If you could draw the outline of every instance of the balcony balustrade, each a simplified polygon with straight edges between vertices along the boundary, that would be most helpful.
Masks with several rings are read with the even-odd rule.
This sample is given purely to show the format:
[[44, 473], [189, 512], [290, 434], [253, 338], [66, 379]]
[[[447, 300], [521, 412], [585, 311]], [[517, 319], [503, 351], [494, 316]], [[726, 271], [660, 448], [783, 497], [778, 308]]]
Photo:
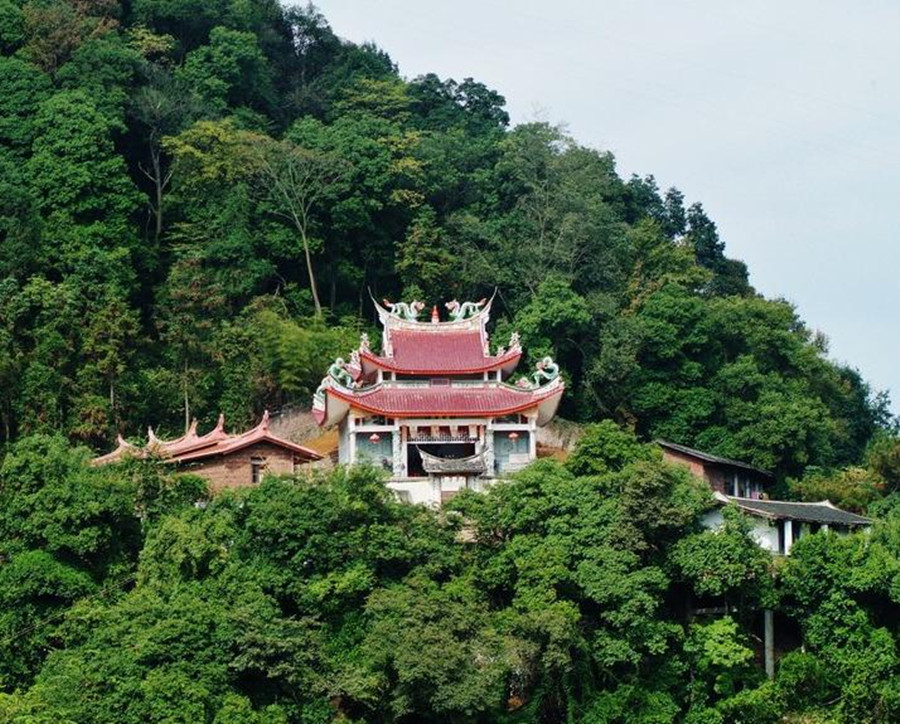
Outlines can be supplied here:
[[468, 443], [479, 442], [479, 435], [470, 435], [468, 431], [460, 431], [454, 434], [447, 431], [440, 431], [436, 433], [420, 430], [413, 432], [411, 429], [408, 435], [408, 442], [419, 443], [442, 443], [449, 442]]

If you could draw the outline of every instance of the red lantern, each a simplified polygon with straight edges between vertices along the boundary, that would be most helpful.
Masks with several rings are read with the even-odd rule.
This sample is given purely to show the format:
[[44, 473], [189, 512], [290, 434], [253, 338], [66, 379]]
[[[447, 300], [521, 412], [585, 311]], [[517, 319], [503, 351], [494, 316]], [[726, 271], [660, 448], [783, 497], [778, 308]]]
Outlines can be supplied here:
[[381, 439], [378, 433], [372, 433], [372, 435], [368, 438], [370, 443], [375, 444], [377, 444], [380, 440]]

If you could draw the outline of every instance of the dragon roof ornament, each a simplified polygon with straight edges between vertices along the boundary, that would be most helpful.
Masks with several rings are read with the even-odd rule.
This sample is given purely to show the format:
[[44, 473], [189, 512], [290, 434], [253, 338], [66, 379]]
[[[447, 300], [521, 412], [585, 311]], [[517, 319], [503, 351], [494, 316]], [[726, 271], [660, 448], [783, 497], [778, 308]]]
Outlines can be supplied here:
[[449, 310], [450, 319], [436, 322], [419, 319], [419, 315], [425, 308], [425, 304], [417, 300], [409, 302], [392, 302], [384, 298], [381, 303], [369, 292], [372, 300], [385, 331], [392, 329], [424, 330], [429, 327], [433, 332], [441, 329], [456, 328], [463, 329], [483, 327], [489, 321], [490, 310], [497, 291], [492, 296], [475, 302], [461, 302], [454, 300], [443, 305]]
[[546, 384], [549, 384], [559, 379], [559, 366], [550, 356], [546, 356], [537, 363], [535, 370], [531, 375], [531, 377], [523, 376], [517, 381], [516, 386], [525, 389], [536, 389]]
[[477, 302], [465, 302], [461, 303], [455, 299], [445, 304], [445, 308], [449, 310], [450, 316], [450, 321], [456, 322], [464, 320], [477, 315], [488, 301], [486, 297]]

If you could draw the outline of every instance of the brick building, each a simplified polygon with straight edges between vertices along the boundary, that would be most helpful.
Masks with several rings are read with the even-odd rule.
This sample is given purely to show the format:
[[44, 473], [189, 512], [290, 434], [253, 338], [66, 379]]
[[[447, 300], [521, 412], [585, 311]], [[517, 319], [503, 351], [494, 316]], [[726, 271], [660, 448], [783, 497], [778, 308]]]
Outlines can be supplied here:
[[772, 474], [741, 461], [726, 458], [663, 440], [658, 440], [665, 461], [680, 464], [689, 468], [693, 474], [704, 479], [715, 492], [730, 496], [754, 500], [764, 498], [767, 489], [774, 481]]
[[160, 440], [154, 433], [152, 428], [148, 428], [148, 444], [143, 447], [134, 446], [119, 435], [117, 448], [109, 453], [94, 459], [93, 464], [105, 464], [118, 461], [128, 456], [142, 457], [155, 455], [177, 466], [182, 471], [200, 475], [209, 481], [211, 493], [225, 489], [258, 484], [265, 473], [280, 474], [294, 473], [300, 466], [322, 459], [321, 454], [275, 435], [269, 429], [269, 415], [267, 411], [258, 426], [239, 434], [227, 434], [224, 428], [224, 417], [221, 415], [215, 428], [202, 436], [197, 434], [197, 422], [192, 423], [186, 434], [173, 440]]

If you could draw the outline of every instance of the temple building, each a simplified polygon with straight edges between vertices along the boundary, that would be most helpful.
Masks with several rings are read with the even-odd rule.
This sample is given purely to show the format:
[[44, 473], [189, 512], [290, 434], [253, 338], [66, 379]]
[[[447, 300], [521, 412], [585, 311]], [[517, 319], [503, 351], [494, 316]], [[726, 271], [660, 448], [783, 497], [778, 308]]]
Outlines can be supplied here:
[[162, 440], [156, 436], [152, 427], [148, 428], [148, 443], [144, 446], [135, 446], [119, 435], [117, 448], [110, 452], [91, 461], [97, 465], [112, 463], [128, 457], [142, 457], [155, 456], [178, 467], [182, 471], [200, 475], [208, 480], [211, 492], [258, 484], [265, 474], [288, 474], [296, 472], [299, 467], [323, 458], [317, 452], [273, 434], [269, 428], [269, 413], [265, 412], [259, 424], [243, 433], [229, 434], [224, 429], [224, 416], [220, 415], [217, 425], [204, 435], [198, 435], [196, 420], [192, 422], [186, 434], [171, 440]]
[[320, 426], [339, 426], [338, 461], [345, 464], [368, 462], [390, 471], [389, 486], [405, 501], [438, 505], [465, 488], [480, 490], [494, 481], [523, 467], [536, 458], [536, 429], [552, 420], [564, 390], [557, 365], [549, 357], [542, 360], [530, 376], [522, 376], [513, 384], [510, 380], [523, 353], [516, 333], [506, 345], [491, 350], [487, 330], [492, 299], [478, 302], [448, 302], [449, 319], [442, 321], [435, 306], [429, 322], [417, 319], [425, 306], [420, 302], [375, 304], [383, 330], [380, 351], [374, 352], [365, 333], [347, 361], [336, 359], [313, 398], [313, 413]]

